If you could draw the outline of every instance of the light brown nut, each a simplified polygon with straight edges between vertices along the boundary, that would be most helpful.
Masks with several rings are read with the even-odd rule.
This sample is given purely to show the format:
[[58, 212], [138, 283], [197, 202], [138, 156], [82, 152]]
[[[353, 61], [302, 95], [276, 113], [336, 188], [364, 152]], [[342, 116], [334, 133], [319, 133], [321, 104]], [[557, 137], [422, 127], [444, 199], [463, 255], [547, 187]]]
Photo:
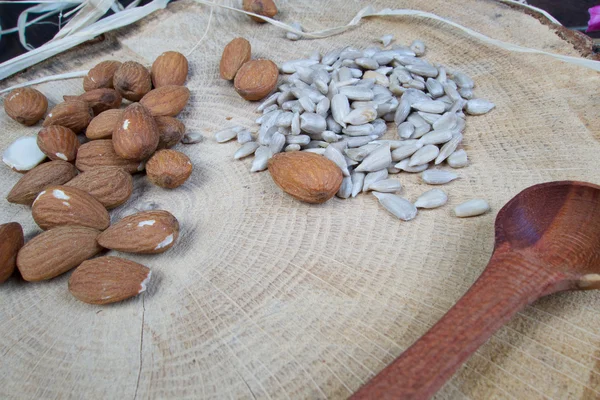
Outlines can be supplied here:
[[85, 261], [74, 271], [69, 280], [68, 289], [74, 297], [81, 301], [91, 304], [108, 304], [124, 300], [135, 296], [145, 291], [151, 276], [151, 271], [143, 265], [126, 259], [110, 256], [105, 256]]
[[99, 167], [80, 174], [65, 184], [65, 186], [74, 187], [82, 190], [90, 194], [106, 208], [111, 209], [123, 204], [130, 198], [133, 190], [133, 180], [130, 174], [123, 169], [116, 167]]
[[63, 186], [51, 186], [43, 190], [38, 196], [32, 205], [32, 215], [34, 220], [42, 230], [47, 230], [58, 226], [69, 225], [76, 225], [89, 227], [100, 230], [106, 229], [110, 223], [110, 219], [106, 208], [97, 200], [85, 191], [73, 187]]
[[188, 179], [192, 172], [193, 167], [189, 158], [184, 154], [175, 150], [165, 149], [157, 152], [149, 159], [146, 165], [146, 172], [148, 177], [151, 182], [160, 187], [172, 189], [180, 186]]
[[130, 160], [142, 161], [151, 156], [157, 148], [159, 140], [159, 133], [158, 128], [154, 119], [144, 106], [139, 103], [134, 103], [126, 108], [113, 133], [112, 139], [115, 152], [119, 157]]
[[80, 100], [70, 100], [56, 105], [47, 116], [43, 123], [44, 128], [51, 125], [58, 125], [66, 127], [70, 129], [77, 134], [84, 130], [89, 124], [93, 117], [93, 113], [87, 102]]
[[140, 104], [146, 107], [152, 116], [175, 116], [181, 112], [188, 102], [190, 95], [190, 91], [186, 87], [170, 85], [171, 86], [163, 86], [153, 90], [148, 93], [140, 100]]
[[279, 73], [277, 66], [271, 60], [251, 60], [242, 65], [235, 76], [234, 87], [238, 94], [245, 99], [250, 101], [259, 100], [265, 97], [274, 90], [277, 84]]
[[92, 119], [86, 130], [86, 137], [91, 140], [104, 139], [108, 139], [112, 138], [112, 134], [123, 114], [124, 110], [118, 109], [109, 109], [99, 114]]
[[77, 169], [70, 163], [58, 160], [41, 164], [25, 174], [14, 186], [7, 196], [7, 201], [13, 203], [27, 205], [31, 205], [41, 191], [50, 186], [57, 185], [61, 185], [67, 182], [77, 175]]
[[250, 60], [251, 56], [251, 45], [246, 39], [239, 37], [234, 39], [226, 45], [223, 51], [220, 63], [220, 75], [222, 79], [233, 80], [238, 71], [244, 63]]
[[168, 51], [161, 54], [152, 64], [151, 73], [152, 82], [155, 88], [170, 85], [177, 85], [181, 86], [185, 83], [188, 73], [188, 60], [183, 54], [173, 51]]
[[0, 225], [0, 283], [5, 282], [12, 274], [16, 265], [17, 252], [20, 250], [24, 243], [23, 231], [21, 225], [15, 222]]
[[101, 234], [98, 238], [98, 242], [102, 247], [123, 252], [152, 254], [161, 253], [172, 247], [178, 237], [179, 231], [179, 224], [176, 218], [169, 212], [162, 210], [142, 212], [128, 216], [113, 225]]
[[83, 78], [83, 87], [84, 91], [88, 91], [100, 88], [114, 88], [113, 79], [115, 72], [120, 66], [121, 62], [113, 60], [109, 60], [101, 62], [89, 70], [88, 74]]
[[61, 160], [70, 162], [74, 162], [80, 145], [80, 142], [75, 134], [71, 129], [57, 125], [51, 125], [40, 130], [37, 137], [37, 144], [41, 151], [52, 160]]
[[91, 90], [79, 96], [63, 96], [64, 101], [79, 100], [86, 101], [92, 109], [95, 115], [97, 115], [109, 109], [118, 109], [120, 106], [122, 101], [122, 97], [120, 93], [114, 89], [108, 88], [100, 88]]
[[81, 171], [88, 171], [100, 167], [105, 167], [109, 166], [122, 168], [132, 174], [144, 170], [144, 163], [137, 161], [124, 159], [118, 156], [115, 152], [112, 140], [94, 140], [80, 146], [77, 154], [76, 167]]
[[120, 65], [114, 74], [113, 81], [114, 88], [119, 91], [124, 98], [133, 101], [138, 101], [152, 89], [152, 85], [151, 76], [147, 69], [140, 63], [132, 61], [128, 61]]
[[75, 267], [84, 261], [98, 254], [102, 249], [97, 242], [97, 238], [100, 232], [94, 228], [70, 225], [57, 227], [42, 233], [35, 237], [22, 247], [17, 256], [17, 266], [23, 278], [27, 281], [39, 281], [53, 278]]
[[179, 143], [185, 134], [186, 130], [184, 123], [177, 119], [172, 117], [164, 116], [155, 117], [159, 132], [159, 140], [158, 149], [170, 148], [174, 146]]
[[285, 192], [299, 200], [310, 203], [322, 203], [328, 200], [337, 193], [342, 183], [343, 177], [342, 171], [335, 163], [320, 155], [307, 152], [287, 152], [274, 155], [268, 162], [268, 169], [275, 183]]
[[[276, 6], [273, 0], [243, 0], [243, 9], [246, 11], [261, 15], [266, 16], [271, 18], [276, 15], [278, 11]], [[261, 19], [250, 15], [250, 18], [256, 21], [261, 23], [266, 22]]]
[[6, 97], [4, 101], [4, 108], [6, 113], [13, 119], [22, 124], [29, 126], [33, 125], [41, 119], [47, 111], [48, 103], [46, 96], [37, 90], [30, 88], [18, 88], [10, 92]]

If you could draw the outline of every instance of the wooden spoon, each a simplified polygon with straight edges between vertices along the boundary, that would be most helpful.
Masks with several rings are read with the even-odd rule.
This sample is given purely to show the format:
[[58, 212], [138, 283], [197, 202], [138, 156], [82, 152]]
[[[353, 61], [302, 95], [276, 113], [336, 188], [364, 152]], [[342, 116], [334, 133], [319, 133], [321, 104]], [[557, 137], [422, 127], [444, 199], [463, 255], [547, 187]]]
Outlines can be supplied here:
[[479, 347], [517, 312], [541, 297], [560, 291], [600, 288], [600, 186], [584, 182], [562, 181], [541, 184], [525, 189], [506, 204], [498, 213], [495, 224], [495, 248], [486, 269], [462, 298], [423, 336], [355, 394], [352, 399], [429, 399]]

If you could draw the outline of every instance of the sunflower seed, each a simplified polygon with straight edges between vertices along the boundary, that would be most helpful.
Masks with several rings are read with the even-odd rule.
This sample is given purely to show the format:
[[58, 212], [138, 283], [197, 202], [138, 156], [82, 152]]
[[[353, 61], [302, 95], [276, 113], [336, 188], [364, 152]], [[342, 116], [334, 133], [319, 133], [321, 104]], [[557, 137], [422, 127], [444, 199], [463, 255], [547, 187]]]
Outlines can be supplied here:
[[281, 94], [277, 99], [277, 103], [281, 108], [283, 104], [288, 101], [294, 100], [295, 98], [292, 92], [290, 91], [285, 91], [281, 93]]
[[416, 56], [420, 57], [424, 55], [425, 53], [426, 47], [424, 43], [420, 40], [415, 40], [411, 43], [410, 47], [410, 51], [411, 50], [414, 52]]
[[466, 105], [467, 103], [467, 101], [461, 98], [460, 99], [456, 101], [448, 111], [448, 112], [453, 113], [458, 113], [462, 111]]
[[400, 161], [400, 162], [395, 165], [395, 167], [402, 170], [403, 171], [412, 173], [416, 173], [425, 171], [429, 166], [429, 164], [423, 164], [414, 166], [410, 166], [409, 163], [410, 159], [407, 158]]
[[412, 155], [408, 164], [411, 167], [426, 164], [435, 159], [439, 153], [438, 147], [434, 145], [427, 145], [416, 151], [416, 152]]
[[350, 100], [361, 100], [365, 101], [372, 100], [374, 96], [374, 94], [372, 90], [366, 88], [353, 86], [344, 86], [339, 89], [339, 93], [344, 95]]
[[316, 107], [316, 113], [324, 117], [327, 117], [330, 107], [330, 102], [329, 98], [325, 97], [320, 101], [319, 101]]
[[373, 108], [377, 108], [377, 103], [373, 101], [354, 101], [353, 103], [352, 101], [351, 108], [353, 110], [359, 108], [369, 107]]
[[455, 132], [448, 130], [444, 130], [436, 131], [434, 130], [422, 136], [419, 141], [422, 145], [441, 144], [445, 143], [451, 140]]
[[324, 117], [318, 114], [309, 112], [304, 112], [300, 117], [300, 126], [302, 130], [308, 133], [322, 133], [326, 128], [326, 122]]
[[382, 145], [368, 154], [361, 163], [356, 169], [356, 171], [363, 172], [372, 172], [380, 170], [387, 167], [392, 161], [389, 145]]
[[350, 72], [351, 72], [353, 78], [361, 78], [363, 74], [363, 73], [360, 69], [356, 68], [350, 68]]
[[[375, 72], [385, 76], [389, 75], [393, 70], [394, 69], [393, 67], [385, 66], [380, 66]], [[388, 87], [389, 85], [389, 76], [388, 78]]]
[[181, 143], [186, 144], [193, 144], [201, 142], [204, 140], [204, 136], [199, 132], [192, 132], [190, 133], [186, 133], [183, 138], [182, 137]]
[[286, 146], [284, 150], [286, 152], [299, 151], [301, 148], [302, 147], [298, 144], [290, 144]]
[[398, 125], [402, 123], [406, 120], [410, 113], [411, 109], [411, 104], [409, 100], [404, 98], [404, 95], [403, 95], [396, 110], [394, 117], [394, 122]]
[[348, 148], [344, 150], [344, 153], [350, 158], [358, 162], [363, 161], [366, 156], [381, 145], [377, 144], [368, 144], [357, 148]]
[[366, 192], [370, 190], [370, 185], [378, 181], [383, 180], [388, 178], [388, 173], [387, 168], [378, 171], [372, 172], [367, 173], [364, 179], [363, 187], [362, 192]]
[[307, 145], [310, 141], [310, 137], [307, 135], [291, 135], [286, 137], [286, 141], [288, 144], [292, 144]]
[[338, 134], [342, 132], [342, 126], [340, 125], [334, 120], [332, 115], [328, 115], [326, 119], [327, 129], [328, 130]]
[[304, 149], [301, 151], [309, 152], [321, 155], [323, 155], [326, 149], [324, 148], [306, 148], [308, 149]]
[[381, 85], [385, 87], [389, 87], [389, 78], [386, 76], [375, 71], [366, 71], [363, 76], [363, 80], [366, 79], [374, 79], [375, 84]]
[[425, 83], [427, 90], [432, 96], [433, 98], [437, 98], [442, 96], [444, 95], [444, 91], [443, 87], [439, 82], [439, 81], [433, 78], [428, 78]]
[[280, 92], [275, 92], [277, 93], [272, 94], [257, 107], [256, 112], [261, 112], [266, 108], [276, 103], [278, 99], [281, 94]]
[[436, 78], [440, 84], [444, 85], [447, 81], [447, 72], [445, 67], [441, 66], [439, 66], [438, 69], [439, 73], [437, 78]]
[[342, 137], [341, 135], [338, 135], [333, 132], [329, 131], [325, 131], [321, 134], [321, 138], [325, 141], [331, 143], [339, 141]]
[[352, 185], [352, 180], [350, 176], [347, 176], [343, 178], [342, 183], [337, 193], [336, 194], [337, 197], [344, 199], [346, 199], [350, 197], [352, 193], [353, 183]]
[[252, 154], [258, 149], [259, 145], [257, 142], [248, 142], [244, 144], [238, 149], [234, 155], [234, 159], [240, 159], [244, 157], [248, 156]]
[[422, 101], [418, 102], [412, 104], [412, 108], [421, 111], [429, 113], [440, 114], [445, 111], [445, 105], [443, 102], [435, 100], [430, 100], [426, 101]]
[[474, 95], [473, 90], [468, 88], [459, 88], [458, 91], [462, 98], [466, 99], [467, 100], [473, 99]]
[[457, 217], [468, 217], [477, 216], [482, 214], [486, 212], [490, 209], [489, 204], [485, 200], [481, 199], [472, 199], [467, 201], [460, 204], [454, 208], [454, 212]]
[[428, 123], [431, 125], [439, 119], [441, 118], [441, 115], [440, 114], [436, 114], [420, 111], [416, 112]]
[[401, 138], [407, 139], [411, 137], [413, 134], [415, 130], [415, 126], [410, 122], [406, 121], [398, 125], [397, 129], [398, 135]]
[[453, 72], [452, 76], [454, 81], [457, 85], [460, 88], [469, 89], [473, 89], [474, 87], [474, 81], [467, 75], [461, 72]]
[[418, 113], [413, 113], [408, 116], [407, 120], [413, 124], [415, 128], [415, 130], [411, 138], [415, 138], [418, 139], [431, 130], [431, 125], [424, 120]]
[[301, 133], [300, 124], [300, 116], [297, 112], [293, 114], [293, 117], [291, 123], [291, 135], [298, 135]]
[[237, 137], [237, 135], [238, 131], [237, 131], [233, 128], [226, 128], [215, 133], [215, 138], [218, 143], [223, 143], [233, 139]]
[[448, 183], [456, 179], [458, 179], [458, 175], [454, 173], [449, 171], [439, 170], [427, 170], [422, 173], [421, 178], [425, 183], [433, 185], [439, 185]]
[[422, 64], [409, 64], [404, 67], [410, 72], [424, 77], [430, 77], [434, 78], [438, 75], [438, 71], [436, 67], [430, 65]]
[[289, 127], [291, 126], [294, 115], [294, 113], [287, 111], [286, 112], [282, 112], [278, 117], [276, 123], [277, 127]]
[[402, 186], [400, 182], [396, 179], [386, 179], [375, 182], [370, 185], [370, 188], [372, 191], [386, 193], [392, 193], [401, 191]]
[[344, 94], [340, 93], [332, 97], [331, 103], [331, 109], [333, 118], [341, 127], [345, 128], [346, 124], [344, 121], [345, 117], [350, 113], [350, 107], [348, 99]]
[[355, 109], [345, 116], [343, 120], [346, 123], [353, 125], [362, 125], [372, 121], [377, 118], [377, 110], [372, 107], [363, 107]]
[[445, 192], [439, 189], [433, 189], [424, 193], [418, 197], [414, 204], [418, 208], [422, 208], [431, 209], [436, 208], [442, 206], [447, 203], [448, 198]]
[[341, 169], [344, 176], [349, 176], [350, 174], [343, 154], [333, 146], [328, 146], [323, 154], [327, 158], [332, 161]]
[[342, 132], [349, 136], [360, 136], [371, 135], [374, 130], [374, 126], [371, 124], [364, 124], [362, 125], [350, 125], [346, 128], [343, 129]]
[[378, 199], [380, 204], [389, 212], [398, 218], [402, 220], [407, 221], [411, 220], [416, 217], [418, 211], [416, 207], [411, 203], [407, 200], [399, 196], [393, 194], [387, 193], [373, 192], [374, 196]]
[[419, 90], [421, 91], [425, 89], [425, 84], [419, 80], [415, 79], [412, 79], [412, 80], [407, 83], [409, 84], [404, 84], [405, 87]]
[[373, 135], [367, 135], [369, 136], [365, 136], [349, 137], [346, 141], [347, 147], [349, 148], [360, 147], [370, 142], [375, 139], [377, 139], [377, 136]]
[[261, 146], [256, 149], [255, 153], [255, 157], [252, 164], [251, 168], [251, 172], [257, 172], [262, 171], [266, 169], [268, 165], [268, 161], [273, 155], [269, 147], [265, 146]]
[[455, 151], [457, 147], [462, 141], [463, 137], [461, 133], [455, 132], [450, 140], [442, 146], [438, 155], [435, 160], [435, 165], [439, 164], [445, 160]]
[[447, 158], [448, 165], [453, 168], [460, 168], [464, 167], [468, 165], [468, 160], [466, 151], [463, 149], [459, 149], [461, 150], [457, 150], [453, 153]]
[[361, 172], [357, 172], [355, 171], [351, 173], [352, 185], [352, 194], [351, 192], [352, 197], [355, 197], [362, 191], [365, 177], [365, 173]]
[[457, 121], [458, 119], [455, 113], [446, 112], [437, 120], [432, 125], [434, 130], [449, 130], [454, 129], [457, 125]]
[[443, 86], [445, 94], [454, 102], [459, 101], [457, 100], [462, 100], [462, 98], [458, 92], [456, 88], [455, 89], [451, 83], [453, 81], [447, 81]]
[[269, 146], [273, 154], [276, 154], [282, 151], [286, 143], [286, 137], [282, 134], [278, 132], [275, 132], [271, 138]]
[[[302, 35], [292, 32], [286, 32], [286, 38], [289, 40], [296, 41], [302, 38]], [[299, 22], [293, 22], [289, 25], [297, 30], [302, 32], [304, 30]]]
[[492, 110], [495, 106], [494, 104], [486, 100], [482, 99], [472, 99], [467, 101], [466, 107], [465, 109], [468, 114], [473, 115], [482, 115], [487, 113]]
[[[287, 111], [298, 112], [302, 112], [303, 110], [298, 100], [291, 100], [284, 102], [281, 106], [282, 110]], [[263, 121], [264, 120], [258, 121], [257, 119], [256, 123], [262, 123]]]
[[371, 122], [371, 124], [374, 128], [371, 134], [380, 137], [384, 135], [386, 133], [387, 129], [387, 125], [384, 120], [383, 120], [379, 118]]
[[285, 62], [281, 65], [281, 72], [289, 74], [291, 74], [295, 73], [298, 66], [303, 67], [308, 67], [310, 66], [318, 63], [318, 61], [310, 59], [296, 59], [298, 60], [293, 60]]
[[315, 111], [316, 106], [314, 102], [308, 96], [304, 96], [298, 99], [299, 103], [305, 111], [312, 113], [316, 112]]
[[363, 52], [360, 50], [353, 48], [349, 46], [344, 49], [340, 54], [340, 59], [350, 59], [354, 60], [355, 59], [363, 56]]
[[403, 146], [399, 147], [392, 151], [391, 156], [393, 161], [401, 161], [411, 156], [412, 155], [423, 146], [420, 142], [416, 142]]
[[336, 50], [334, 50], [329, 52], [324, 55], [321, 61], [321, 63], [325, 65], [329, 65], [329, 66], [339, 59], [340, 51]]

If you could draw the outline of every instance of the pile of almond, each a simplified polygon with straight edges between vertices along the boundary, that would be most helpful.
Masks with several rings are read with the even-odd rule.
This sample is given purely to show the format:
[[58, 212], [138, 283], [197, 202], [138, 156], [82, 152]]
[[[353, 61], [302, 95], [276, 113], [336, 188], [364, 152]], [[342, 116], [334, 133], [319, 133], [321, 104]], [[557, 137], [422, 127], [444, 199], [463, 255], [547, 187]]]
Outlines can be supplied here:
[[[185, 125], [175, 118], [187, 104], [191, 92], [184, 85], [188, 74], [188, 61], [182, 54], [170, 51], [162, 54], [154, 61], [150, 71], [138, 62], [103, 61], [91, 69], [83, 81], [84, 94], [66, 97], [47, 114], [36, 137], [23, 137], [16, 140], [3, 154], [3, 161], [17, 172], [26, 172], [7, 195], [8, 202], [30, 206], [34, 221], [44, 231], [25, 244], [21, 225], [14, 222], [0, 225], [0, 283], [6, 281], [17, 267], [24, 280], [33, 282], [51, 279], [77, 267], [69, 279], [69, 291], [79, 300], [94, 304], [112, 303], [134, 296], [146, 290], [151, 273], [147, 267], [126, 259], [110, 256], [95, 257], [106, 250], [150, 254], [161, 253], [171, 248], [178, 238], [179, 222], [170, 212], [159, 210], [145, 211], [130, 215], [112, 224], [108, 211], [125, 203], [133, 192], [133, 174], [146, 170], [147, 178], [158, 186], [171, 189], [182, 185], [192, 173], [192, 163], [186, 155], [171, 148], [181, 141], [185, 133]], [[37, 124], [46, 114], [49, 102], [43, 93], [31, 88], [19, 88], [9, 93], [4, 101], [4, 109], [12, 119], [29, 126]], [[123, 98], [130, 102], [122, 109]]]

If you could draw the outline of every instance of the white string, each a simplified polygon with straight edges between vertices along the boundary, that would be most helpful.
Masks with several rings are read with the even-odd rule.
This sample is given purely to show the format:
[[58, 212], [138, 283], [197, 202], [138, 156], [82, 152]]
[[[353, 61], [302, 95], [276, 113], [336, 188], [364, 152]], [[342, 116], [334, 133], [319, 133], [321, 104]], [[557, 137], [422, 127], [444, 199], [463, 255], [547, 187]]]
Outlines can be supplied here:
[[208, 32], [210, 27], [213, 15], [213, 11], [214, 9], [211, 5], [210, 8], [210, 12], [208, 21], [207, 26], [203, 35], [200, 39], [194, 46], [186, 55], [189, 56], [200, 44], [207, 35]]
[[38, 84], [51, 81], [71, 79], [76, 78], [80, 78], [86, 76], [90, 70], [86, 70], [84, 71], [79, 71], [49, 76], [21, 83], [2, 90], [0, 90], [0, 94], [10, 91], [14, 89], [24, 87]]

